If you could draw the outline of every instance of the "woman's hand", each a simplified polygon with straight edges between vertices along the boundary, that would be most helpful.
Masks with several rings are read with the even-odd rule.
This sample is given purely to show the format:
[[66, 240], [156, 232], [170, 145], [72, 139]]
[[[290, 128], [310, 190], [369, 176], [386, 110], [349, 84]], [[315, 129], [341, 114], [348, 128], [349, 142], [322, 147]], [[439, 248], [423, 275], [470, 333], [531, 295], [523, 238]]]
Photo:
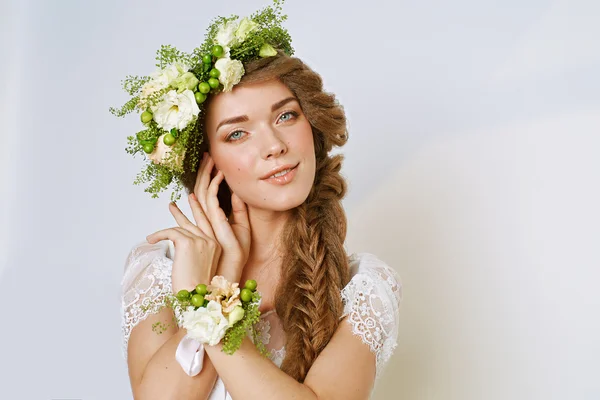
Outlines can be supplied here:
[[221, 248], [214, 236], [211, 227], [198, 202], [190, 194], [188, 198], [196, 225], [191, 222], [174, 203], [170, 203], [169, 209], [180, 226], [159, 231], [147, 236], [147, 241], [152, 244], [165, 239], [173, 241], [176, 249], [172, 270], [172, 289], [174, 294], [183, 289], [190, 291], [200, 283], [209, 284], [216, 271], [221, 254]]
[[222, 275], [231, 282], [239, 282], [244, 267], [249, 257], [251, 238], [250, 224], [246, 204], [233, 192], [231, 196], [232, 210], [231, 220], [229, 220], [220, 206], [217, 196], [219, 184], [224, 180], [224, 174], [219, 170], [211, 182], [211, 176], [214, 166], [214, 161], [208, 153], [204, 153], [198, 172], [194, 193], [201, 207], [208, 217], [214, 235], [222, 249], [222, 254], [218, 264], [216, 275]]

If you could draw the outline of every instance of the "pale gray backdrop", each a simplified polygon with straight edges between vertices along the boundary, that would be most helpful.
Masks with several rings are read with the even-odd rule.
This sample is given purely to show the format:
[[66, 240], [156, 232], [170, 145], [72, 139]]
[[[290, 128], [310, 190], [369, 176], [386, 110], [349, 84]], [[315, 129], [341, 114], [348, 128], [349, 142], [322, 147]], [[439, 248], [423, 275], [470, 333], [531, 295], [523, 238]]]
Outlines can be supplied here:
[[[600, 162], [599, 2], [592, 0], [323, 1], [291, 0], [284, 6], [290, 17], [287, 24], [298, 55], [322, 74], [327, 89], [336, 93], [347, 111], [350, 129], [344, 172], [351, 183], [346, 205], [350, 224], [348, 251], [371, 251], [400, 272], [405, 287], [399, 348], [376, 391], [376, 399], [440, 400], [445, 399], [600, 399], [600, 302], [597, 289], [600, 261]], [[152, 232], [173, 225], [165, 197], [156, 201], [131, 184], [142, 163], [125, 153], [126, 136], [140, 128], [136, 116], [120, 121], [107, 111], [127, 99], [118, 82], [128, 74], [149, 74], [153, 69], [155, 51], [163, 43], [189, 51], [202, 41], [208, 21], [216, 15], [249, 14], [268, 0], [190, 1], [77, 1], [5, 0], [0, 4], [1, 54], [1, 111], [0, 300], [3, 305], [0, 339], [0, 399], [130, 399], [126, 366], [121, 357], [119, 286], [124, 259], [131, 246]]]

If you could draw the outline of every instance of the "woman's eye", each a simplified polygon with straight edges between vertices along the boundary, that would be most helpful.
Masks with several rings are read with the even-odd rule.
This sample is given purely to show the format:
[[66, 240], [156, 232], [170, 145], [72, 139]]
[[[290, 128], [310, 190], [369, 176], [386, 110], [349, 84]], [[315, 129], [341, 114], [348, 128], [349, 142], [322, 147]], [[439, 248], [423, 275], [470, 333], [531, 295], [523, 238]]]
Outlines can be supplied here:
[[289, 111], [284, 113], [280, 116], [280, 120], [283, 122], [289, 121], [291, 118], [296, 116], [297, 115], [296, 113], [292, 111]]
[[242, 138], [243, 131], [235, 131], [228, 136], [227, 140], [238, 140]]

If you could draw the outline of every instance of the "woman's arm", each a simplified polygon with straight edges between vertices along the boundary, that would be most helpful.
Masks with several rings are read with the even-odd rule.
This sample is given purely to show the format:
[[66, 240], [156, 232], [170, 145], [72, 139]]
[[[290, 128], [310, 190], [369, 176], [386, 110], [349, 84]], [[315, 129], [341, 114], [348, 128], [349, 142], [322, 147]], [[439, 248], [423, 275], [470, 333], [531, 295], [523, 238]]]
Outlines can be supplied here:
[[308, 400], [338, 399], [351, 400], [367, 399], [374, 384], [376, 363], [375, 355], [365, 343], [357, 336], [353, 335], [351, 326], [344, 317], [329, 343], [314, 362], [302, 384], [286, 374], [268, 359], [260, 354], [249, 338], [245, 338], [240, 349], [230, 356], [222, 352], [222, 345], [211, 346], [205, 345], [205, 350], [233, 399], [238, 400], [252, 399], [271, 400], [289, 399]]
[[[133, 328], [128, 345], [128, 360], [129, 374], [133, 395], [136, 400], [162, 400], [175, 399], [206, 400], [211, 392], [217, 377], [216, 371], [210, 360], [205, 353], [203, 368], [199, 375], [191, 377], [186, 374], [175, 359], [176, 348], [181, 340], [185, 335], [185, 329], [179, 329], [174, 323], [174, 314], [170, 308], [163, 308], [160, 312], [150, 315]], [[151, 328], [157, 323], [163, 324], [168, 328], [163, 332], [159, 334]]]

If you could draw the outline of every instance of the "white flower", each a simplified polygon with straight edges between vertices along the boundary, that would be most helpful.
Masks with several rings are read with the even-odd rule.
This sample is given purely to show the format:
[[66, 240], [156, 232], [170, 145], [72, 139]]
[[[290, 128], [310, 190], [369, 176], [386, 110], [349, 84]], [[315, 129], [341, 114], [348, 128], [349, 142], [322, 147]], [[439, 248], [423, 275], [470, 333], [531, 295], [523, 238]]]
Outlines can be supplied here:
[[186, 72], [191, 68], [183, 63], [176, 62], [160, 70], [156, 71], [150, 75], [153, 80], [163, 85], [166, 87], [175, 79]]
[[201, 343], [207, 343], [212, 346], [218, 344], [224, 336], [229, 324], [228, 320], [224, 317], [221, 311], [221, 305], [215, 301], [210, 301], [206, 307], [201, 307], [196, 310], [192, 307], [188, 307], [188, 309], [182, 313], [183, 321], [182, 326], [187, 330], [187, 334]]
[[215, 68], [220, 71], [219, 80], [224, 86], [223, 90], [224, 92], [231, 91], [233, 86], [238, 83], [239, 83], [245, 71], [242, 62], [238, 60], [232, 60], [229, 58], [219, 58], [215, 64]]
[[190, 122], [197, 116], [200, 111], [195, 99], [194, 94], [191, 90], [185, 90], [179, 94], [174, 90], [169, 90], [165, 95], [160, 103], [153, 107], [153, 117], [158, 126], [164, 130], [169, 131], [173, 128], [177, 128], [178, 130], [182, 130], [187, 127]]
[[233, 21], [228, 21], [228, 22], [220, 26], [214, 40], [215, 44], [218, 44], [224, 47], [230, 47], [235, 44], [236, 36], [236, 31], [238, 26], [237, 22]]
[[[156, 164], [164, 164], [168, 158], [172, 150], [172, 146], [169, 146], [164, 143], [164, 139], [165, 133], [158, 138], [156, 146], [154, 150], [148, 157], [151, 160]], [[181, 155], [177, 155], [174, 160], [176, 164], [180, 167], [182, 166], [183, 157]]]
[[138, 106], [140, 109], [145, 109], [149, 106], [148, 99], [151, 95], [158, 91], [166, 88], [176, 79], [188, 71], [189, 67], [184, 64], [176, 62], [161, 70], [157, 70], [150, 75], [151, 79], [142, 86]]
[[239, 42], [243, 42], [247, 37], [250, 33], [258, 28], [258, 24], [252, 20], [246, 17], [244, 17], [240, 22], [238, 27], [235, 32], [235, 37]]

